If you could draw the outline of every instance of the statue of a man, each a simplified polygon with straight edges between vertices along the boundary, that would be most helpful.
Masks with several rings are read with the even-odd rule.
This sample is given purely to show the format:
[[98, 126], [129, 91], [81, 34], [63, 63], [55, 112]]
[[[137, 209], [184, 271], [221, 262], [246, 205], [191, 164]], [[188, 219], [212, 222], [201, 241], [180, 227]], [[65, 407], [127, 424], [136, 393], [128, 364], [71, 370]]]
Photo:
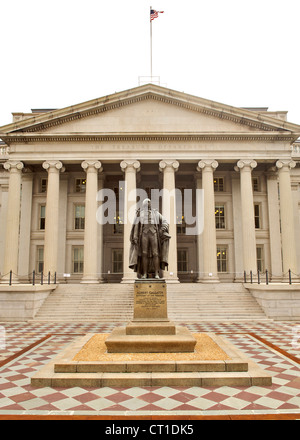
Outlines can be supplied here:
[[170, 235], [168, 233], [169, 229], [169, 225], [164, 217], [156, 210], [151, 208], [151, 199], [145, 199], [142, 204], [142, 208], [137, 211], [135, 220], [131, 231], [130, 240], [131, 242], [129, 267], [135, 271], [140, 278], [147, 278], [149, 275], [154, 273], [154, 278], [160, 278], [159, 271], [168, 269], [168, 256]]

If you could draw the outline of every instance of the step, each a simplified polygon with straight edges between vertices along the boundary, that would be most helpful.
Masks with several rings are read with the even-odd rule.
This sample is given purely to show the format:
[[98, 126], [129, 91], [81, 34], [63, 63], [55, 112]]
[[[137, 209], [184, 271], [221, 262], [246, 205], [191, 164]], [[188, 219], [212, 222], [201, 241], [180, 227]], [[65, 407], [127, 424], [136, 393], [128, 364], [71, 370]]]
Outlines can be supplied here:
[[[66, 284], [59, 286], [45, 301], [34, 319], [38, 321], [75, 321], [124, 322], [132, 317], [134, 300], [133, 284], [108, 284], [90, 285], [76, 284], [72, 285]], [[248, 291], [240, 283], [232, 283], [208, 285], [193, 283], [189, 284], [168, 285], [168, 314], [173, 321], [194, 322], [211, 319], [215, 320], [252, 319], [258, 320], [266, 318], [260, 306]]]
[[[73, 360], [94, 334], [88, 334], [77, 339], [51, 361], [37, 372], [31, 379], [31, 385], [35, 387], [102, 387], [171, 386], [196, 387], [215, 386], [272, 386], [272, 377], [249, 359], [226, 339], [219, 335], [209, 334], [227, 355], [227, 359], [203, 360], [186, 359], [181, 361], [175, 358], [179, 353], [168, 353], [168, 361], [161, 361], [158, 354], [155, 360], [156, 355], [152, 353], [153, 360], [141, 361], [140, 357], [146, 354], [138, 353], [139, 359], [133, 359], [137, 354], [132, 354], [130, 360], [124, 359], [124, 355], [114, 352], [115, 360], [111, 360], [108, 353], [104, 354], [107, 360], [96, 362]], [[192, 358], [194, 353], [189, 354]]]

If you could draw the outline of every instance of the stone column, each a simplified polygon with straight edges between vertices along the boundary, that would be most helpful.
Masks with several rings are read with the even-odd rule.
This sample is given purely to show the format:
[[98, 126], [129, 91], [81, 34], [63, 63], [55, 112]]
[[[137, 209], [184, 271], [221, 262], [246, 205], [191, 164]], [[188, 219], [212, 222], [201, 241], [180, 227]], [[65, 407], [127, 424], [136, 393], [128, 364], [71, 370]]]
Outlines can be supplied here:
[[84, 244], [84, 271], [81, 283], [98, 283], [98, 261], [97, 257], [98, 251], [97, 243], [98, 237], [98, 223], [96, 218], [97, 208], [98, 177], [98, 170], [102, 171], [101, 161], [83, 161], [81, 165], [86, 172], [86, 189], [85, 212], [85, 221]]
[[272, 281], [281, 281], [282, 277], [282, 256], [281, 247], [280, 224], [278, 190], [278, 178], [277, 173], [273, 173], [276, 169], [268, 172], [267, 175], [267, 190], [268, 206], [269, 226], [270, 244], [271, 266], [271, 273]]
[[64, 273], [70, 273], [71, 271], [66, 270], [66, 265], [67, 261], [66, 257], [67, 241], [67, 227], [68, 205], [68, 198], [69, 176], [67, 175], [60, 176], [59, 195], [59, 221], [58, 244], [58, 252], [57, 267], [57, 271], [60, 275], [60, 278], [65, 281]]
[[251, 270], [253, 274], [256, 274], [257, 270], [256, 241], [254, 213], [253, 188], [252, 181], [252, 169], [257, 166], [256, 160], [239, 160], [237, 163], [236, 171], [240, 171], [241, 202], [241, 207], [243, 242], [243, 266], [248, 276]]
[[202, 172], [202, 185], [204, 200], [204, 218], [203, 241], [203, 276], [197, 280], [201, 282], [219, 282], [219, 279], [217, 269], [217, 254], [216, 237], [215, 214], [214, 186], [213, 179], [213, 171], [218, 167], [218, 162], [214, 160], [202, 160], [198, 162], [197, 170]]
[[[197, 282], [202, 282], [203, 266], [203, 229], [197, 236]], [[195, 181], [196, 191], [198, 190], [202, 190], [202, 177], [201, 173], [195, 173]], [[196, 211], [196, 215], [204, 215], [204, 212], [201, 210], [198, 211], [200, 212]], [[204, 220], [203, 222], [203, 227], [204, 225]], [[200, 221], [200, 219], [197, 220]]]
[[30, 252], [31, 233], [32, 207], [33, 178], [33, 173], [29, 170], [25, 168], [23, 171], [22, 182], [22, 195], [21, 199], [20, 222], [19, 247], [19, 259], [18, 266], [19, 272], [20, 282], [24, 281], [27, 282], [30, 268], [29, 262]]
[[286, 279], [288, 276], [288, 270], [291, 269], [293, 278], [298, 273], [297, 266], [294, 221], [294, 216], [292, 195], [290, 173], [290, 169], [295, 167], [295, 162], [291, 160], [279, 160], [275, 163], [278, 169], [279, 179], [280, 201], [281, 234], [282, 242], [283, 275]]
[[179, 169], [179, 162], [176, 160], [162, 160], [159, 164], [160, 171], [163, 171], [163, 190], [162, 209], [162, 215], [166, 218], [169, 223], [169, 232], [171, 236], [169, 251], [169, 264], [168, 271], [165, 271], [164, 276], [167, 282], [178, 282], [177, 269], [177, 235], [176, 212], [175, 176], [175, 172]]
[[[104, 282], [103, 275], [103, 250], [104, 252], [103, 245], [103, 225], [100, 223], [98, 226], [97, 248], [97, 260], [98, 262], [97, 271], [99, 275], [98, 278], [99, 283], [103, 283]], [[103, 190], [104, 187], [105, 177], [103, 173], [99, 176], [98, 183], [98, 192], [102, 190]], [[97, 210], [99, 206], [100, 205], [98, 205]]]
[[240, 176], [235, 171], [231, 174], [232, 192], [233, 220], [233, 237], [234, 259], [234, 267], [233, 271], [235, 275], [234, 276], [234, 281], [239, 282], [243, 282], [243, 274], [244, 270], [243, 263], [243, 248], [242, 235], [243, 233], [241, 213], [242, 212], [241, 205], [240, 182]]
[[9, 171], [9, 178], [8, 201], [7, 211], [5, 244], [4, 263], [4, 270], [3, 268], [4, 275], [2, 279], [3, 282], [8, 282], [9, 278], [9, 273], [12, 269], [13, 274], [12, 278], [13, 282], [18, 282], [18, 265], [19, 243], [20, 212], [21, 187], [23, 163], [19, 161], [9, 161], [4, 164], [4, 168]]
[[49, 270], [52, 278], [57, 270], [58, 248], [59, 215], [59, 189], [60, 171], [64, 172], [63, 164], [57, 160], [49, 160], [42, 164], [43, 168], [47, 170], [48, 174], [47, 194], [46, 203], [45, 235], [44, 236], [44, 273], [47, 277]]
[[4, 274], [4, 263], [5, 253], [4, 255], [5, 249], [6, 226], [7, 215], [8, 195], [9, 185], [8, 180], [7, 178], [7, 182], [5, 178], [5, 183], [0, 182], [1, 198], [0, 221], [0, 274]]
[[136, 274], [129, 267], [130, 238], [130, 235], [132, 226], [132, 222], [134, 218], [134, 207], [136, 204], [136, 174], [140, 169], [140, 162], [136, 160], [125, 160], [120, 163], [121, 170], [125, 172], [125, 188], [124, 211], [124, 216], [123, 259], [123, 274], [122, 283], [132, 283], [136, 278]]

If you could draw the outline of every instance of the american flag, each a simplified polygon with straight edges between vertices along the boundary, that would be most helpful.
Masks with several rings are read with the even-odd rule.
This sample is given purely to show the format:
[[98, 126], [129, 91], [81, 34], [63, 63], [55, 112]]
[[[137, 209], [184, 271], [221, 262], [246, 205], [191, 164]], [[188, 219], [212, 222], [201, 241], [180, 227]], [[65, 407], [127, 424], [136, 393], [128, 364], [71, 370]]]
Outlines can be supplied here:
[[164, 13], [164, 11], [158, 11], [151, 9], [150, 12], [150, 21], [152, 21], [156, 18], [158, 18], [158, 14], [160, 13]]

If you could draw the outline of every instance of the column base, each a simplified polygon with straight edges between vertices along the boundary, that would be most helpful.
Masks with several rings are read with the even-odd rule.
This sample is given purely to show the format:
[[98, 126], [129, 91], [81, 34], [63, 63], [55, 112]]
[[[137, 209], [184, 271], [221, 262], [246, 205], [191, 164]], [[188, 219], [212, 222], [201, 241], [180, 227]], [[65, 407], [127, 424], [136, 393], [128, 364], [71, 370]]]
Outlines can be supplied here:
[[168, 284], [173, 283], [180, 283], [179, 279], [177, 275], [178, 274], [174, 275], [173, 274], [172, 270], [171, 272], [165, 270], [161, 273], [163, 273], [163, 278]]
[[81, 279], [80, 284], [99, 284], [99, 280], [95, 278], [82, 278], [82, 281]]
[[197, 282], [200, 283], [205, 283], [209, 284], [214, 283], [220, 283], [220, 281], [218, 277], [205, 277], [197, 279]]
[[136, 278], [131, 278], [127, 277], [125, 278], [126, 277], [122, 278], [121, 283], [124, 284], [133, 284], [135, 282]]
[[175, 278], [171, 277], [173, 278], [170, 278], [164, 277], [165, 282], [168, 284], [176, 284], [180, 283], [179, 279], [177, 277]]

